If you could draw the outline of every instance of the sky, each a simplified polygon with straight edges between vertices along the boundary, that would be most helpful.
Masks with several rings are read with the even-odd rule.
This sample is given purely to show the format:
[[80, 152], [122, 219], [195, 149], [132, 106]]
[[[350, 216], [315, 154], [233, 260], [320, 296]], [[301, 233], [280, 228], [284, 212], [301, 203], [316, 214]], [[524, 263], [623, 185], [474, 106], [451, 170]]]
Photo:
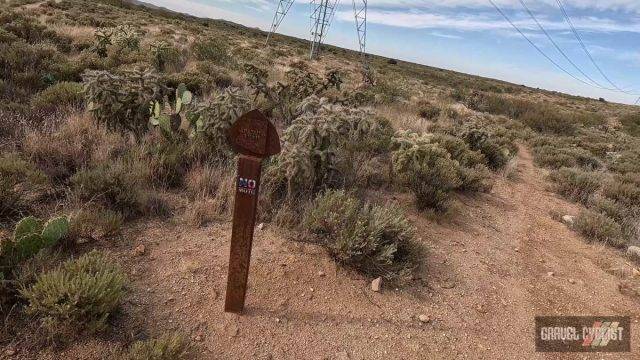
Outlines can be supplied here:
[[[492, 0], [504, 13], [539, 50], [526, 40], [496, 9], [488, 0], [369, 0], [367, 52], [428, 65], [550, 90], [632, 104], [640, 97], [640, 0]], [[270, 0], [145, 0], [150, 3], [197, 16], [231, 21], [265, 30], [269, 29], [278, 1]], [[358, 44], [351, 0], [342, 0], [337, 8], [335, 17], [326, 39], [327, 43], [357, 50]], [[310, 1], [296, 0], [277, 32], [302, 38], [309, 38]], [[576, 35], [563, 15], [559, 2], [576, 30]]]

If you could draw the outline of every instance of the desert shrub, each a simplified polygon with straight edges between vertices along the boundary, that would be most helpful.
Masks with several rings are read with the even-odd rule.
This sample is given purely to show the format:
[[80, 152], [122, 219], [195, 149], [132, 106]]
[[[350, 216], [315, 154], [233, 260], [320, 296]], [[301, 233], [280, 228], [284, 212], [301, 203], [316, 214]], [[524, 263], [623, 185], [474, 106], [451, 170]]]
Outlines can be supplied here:
[[110, 237], [118, 234], [122, 227], [124, 220], [123, 215], [117, 212], [96, 205], [92, 205], [78, 211], [71, 219], [69, 234], [70, 239], [98, 239], [106, 237]]
[[305, 226], [310, 233], [318, 235], [322, 243], [339, 263], [352, 267], [372, 277], [381, 276], [388, 279], [396, 279], [408, 276], [413, 267], [411, 246], [410, 242], [413, 237], [414, 229], [399, 208], [391, 206], [378, 206], [364, 203], [342, 191], [327, 191], [316, 198], [305, 218]]
[[78, 106], [82, 104], [84, 100], [83, 88], [81, 84], [73, 82], [61, 82], [49, 87], [36, 95], [32, 100], [32, 106], [39, 108], [45, 108], [69, 106]]
[[624, 223], [629, 216], [631, 211], [631, 209], [623, 204], [615, 200], [602, 196], [593, 196], [589, 204], [590, 208], [598, 212], [603, 214], [621, 224]]
[[160, 142], [150, 143], [146, 145], [148, 157], [149, 175], [154, 184], [165, 187], [174, 188], [180, 186], [187, 171], [190, 165], [189, 159], [185, 154], [188, 145], [183, 142], [178, 142], [158, 141]]
[[493, 187], [492, 173], [488, 167], [483, 164], [477, 164], [472, 167], [459, 166], [460, 185], [456, 189], [466, 192], [490, 192]]
[[357, 182], [357, 174], [353, 171], [362, 163], [363, 157], [370, 157], [387, 149], [391, 138], [391, 127], [386, 119], [376, 117], [367, 110], [350, 108], [329, 104], [317, 98], [304, 102], [306, 110], [303, 115], [295, 119], [293, 123], [283, 134], [283, 152], [272, 160], [265, 176], [266, 181], [274, 188], [276, 197], [292, 199], [305, 194], [310, 196], [325, 188], [334, 188], [349, 187]]
[[20, 41], [10, 44], [0, 43], [0, 78], [5, 82], [5, 89], [2, 97], [15, 101], [26, 101], [34, 94], [59, 81], [75, 81], [78, 75], [76, 70], [62, 54], [53, 46], [49, 44], [39, 43], [34, 45]]
[[30, 44], [36, 44], [44, 42], [49, 42], [56, 45], [61, 50], [66, 51], [70, 50], [71, 38], [61, 35], [41, 24], [36, 17], [31, 17], [19, 12], [9, 11], [0, 14], [0, 28], [5, 32]]
[[204, 38], [206, 39], [199, 40], [193, 43], [192, 47], [192, 51], [196, 59], [200, 61], [208, 61], [223, 66], [230, 66], [232, 63], [232, 59], [229, 55], [227, 46], [222, 39], [216, 38]]
[[439, 117], [441, 113], [441, 109], [437, 106], [429, 102], [421, 102], [418, 106], [418, 114], [421, 118], [429, 120], [433, 120], [438, 118]]
[[563, 196], [573, 201], [577, 201], [586, 204], [594, 193], [600, 189], [602, 181], [602, 177], [601, 174], [574, 168], [561, 168], [561, 169], [553, 171], [548, 175], [553, 184], [554, 191]]
[[14, 153], [0, 155], [0, 220], [4, 220], [8, 217], [16, 215], [29, 209], [32, 203], [36, 201], [40, 192], [48, 187], [48, 178], [31, 163], [23, 159], [18, 155]]
[[621, 226], [612, 219], [605, 215], [589, 210], [584, 210], [575, 218], [574, 228], [589, 240], [601, 242], [616, 247], [623, 247], [627, 242], [624, 237]]
[[38, 318], [42, 327], [51, 336], [81, 329], [92, 332], [104, 330], [108, 327], [108, 319], [119, 307], [125, 292], [124, 286], [126, 279], [121, 269], [103, 254], [94, 251], [74, 260], [70, 260], [66, 262], [58, 269], [39, 275], [35, 283], [30, 287], [21, 289], [20, 293], [28, 303], [25, 312]]
[[138, 341], [132, 344], [128, 352], [124, 358], [124, 360], [187, 360], [192, 358], [192, 356], [189, 342], [183, 337], [177, 334], [171, 335], [164, 335], [156, 339], [151, 339], [143, 341]]
[[133, 71], [124, 71], [118, 74], [114, 74], [106, 71], [88, 71], [83, 76], [88, 109], [99, 124], [106, 126], [109, 130], [133, 133], [139, 140], [149, 128], [149, 104], [155, 100], [161, 101], [166, 92], [160, 85], [159, 77], [153, 72]]
[[615, 178], [605, 184], [603, 188], [603, 195], [620, 203], [630, 207], [635, 207], [640, 206], [640, 175], [631, 173], [624, 175], [616, 175]]
[[199, 62], [196, 64], [196, 68], [200, 76], [204, 75], [207, 82], [215, 84], [216, 87], [221, 88], [226, 88], [234, 85], [234, 78], [230, 76], [228, 70], [220, 66], [207, 62]]
[[431, 208], [437, 211], [445, 211], [448, 207], [452, 191], [461, 185], [461, 181], [459, 177], [458, 163], [454, 160], [446, 149], [435, 143], [426, 135], [420, 135], [410, 132], [399, 132], [394, 139], [394, 150], [392, 156], [393, 168], [400, 178], [401, 182], [408, 186], [415, 194], [417, 207], [421, 210]]
[[597, 169], [601, 167], [601, 162], [589, 152], [581, 148], [558, 147], [547, 145], [540, 147], [533, 148], [534, 161], [537, 165], [554, 169], [558, 169], [564, 167], [581, 167], [587, 169]]
[[476, 92], [472, 92], [470, 95], [464, 96], [465, 102], [467, 106], [475, 110], [500, 115], [504, 115], [523, 122], [525, 124], [534, 130], [539, 132], [563, 135], [573, 135], [577, 129], [576, 123], [570, 114], [567, 114], [554, 106], [542, 103], [536, 103], [529, 101], [495, 94]]
[[470, 123], [462, 127], [460, 136], [469, 146], [471, 150], [480, 152], [484, 156], [486, 163], [491, 169], [495, 170], [503, 168], [516, 153], [516, 146], [509, 140], [492, 134], [486, 127], [484, 128], [479, 124]]
[[91, 119], [83, 115], [74, 114], [70, 116], [53, 131], [33, 131], [28, 133], [23, 142], [22, 149], [27, 156], [48, 176], [57, 182], [66, 182], [76, 171], [93, 163], [99, 163], [109, 161], [125, 151], [127, 144], [119, 135], [110, 133], [92, 123]]
[[151, 63], [157, 71], [164, 72], [178, 72], [183, 69], [186, 61], [181, 50], [165, 41], [158, 41], [150, 45], [150, 50], [149, 54], [151, 61]]
[[476, 111], [485, 112], [497, 115], [504, 115], [516, 119], [520, 118], [524, 114], [531, 111], [535, 108], [535, 104], [526, 100], [518, 99], [490, 93], [485, 93], [474, 91], [470, 93], [466, 93], [463, 91], [457, 91], [452, 94], [453, 98], [458, 101], [464, 101], [466, 106]]
[[518, 119], [534, 130], [543, 133], [547, 133], [561, 135], [572, 135], [576, 132], [577, 127], [571, 116], [554, 107], [541, 105], [534, 110], [527, 111], [521, 116]]
[[620, 118], [620, 122], [623, 126], [623, 130], [630, 135], [640, 137], [640, 111], [635, 113], [630, 113], [625, 115]]
[[102, 164], [94, 168], [85, 168], [73, 175], [70, 180], [74, 194], [82, 201], [99, 201], [111, 208], [121, 212], [127, 216], [132, 216], [144, 213], [149, 201], [149, 195], [146, 190], [146, 186], [150, 171], [148, 165], [140, 161], [135, 161], [127, 159], [122, 159], [109, 163]]
[[375, 102], [379, 104], [388, 104], [396, 102], [405, 99], [409, 98], [409, 93], [404, 85], [398, 80], [386, 79], [382, 79], [377, 82], [376, 86], [371, 88], [371, 90], [374, 94]]
[[640, 149], [638, 148], [622, 151], [618, 156], [614, 157], [609, 166], [609, 169], [613, 171], [621, 174], [630, 173], [640, 173]]

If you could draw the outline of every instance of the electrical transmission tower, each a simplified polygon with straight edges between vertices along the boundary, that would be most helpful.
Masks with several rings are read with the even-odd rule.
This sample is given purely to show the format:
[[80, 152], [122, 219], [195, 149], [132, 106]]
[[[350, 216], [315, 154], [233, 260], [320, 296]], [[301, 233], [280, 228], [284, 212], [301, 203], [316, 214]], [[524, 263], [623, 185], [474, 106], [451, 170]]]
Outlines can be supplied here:
[[295, 0], [280, 0], [268, 35], [266, 42], [268, 43], [272, 34], [275, 32], [282, 22]]
[[[314, 59], [318, 57], [322, 45], [327, 34], [339, 3], [339, 0], [310, 0], [311, 11], [310, 20], [310, 39], [311, 43], [310, 58]], [[368, 72], [368, 65], [366, 59], [367, 19], [367, 8], [368, 0], [352, 0], [359, 46], [360, 55], [364, 72]], [[267, 38], [267, 43], [274, 32], [275, 33], [293, 4], [294, 0], [279, 0], [278, 5], [269, 34]]]

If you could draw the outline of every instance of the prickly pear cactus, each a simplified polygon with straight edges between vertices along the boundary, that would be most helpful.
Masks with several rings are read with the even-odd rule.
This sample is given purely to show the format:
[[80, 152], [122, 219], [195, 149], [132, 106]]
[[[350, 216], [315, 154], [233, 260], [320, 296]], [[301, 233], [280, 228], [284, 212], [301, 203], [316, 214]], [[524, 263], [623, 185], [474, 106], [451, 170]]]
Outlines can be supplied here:
[[42, 249], [51, 247], [55, 245], [69, 233], [69, 220], [65, 217], [53, 218], [43, 225], [41, 220], [31, 216], [21, 220], [15, 227], [13, 239], [3, 241], [0, 247], [0, 272], [6, 277], [9, 271], [17, 264], [36, 255]]
[[182, 123], [182, 113], [187, 111], [187, 108], [194, 102], [193, 94], [187, 90], [185, 84], [180, 84], [176, 90], [175, 95], [175, 102], [173, 103], [169, 101], [168, 97], [165, 97], [163, 102], [157, 101], [152, 102], [149, 110], [151, 115], [150, 120], [150, 124], [159, 128], [164, 136], [169, 140], [174, 140], [177, 138], [178, 132]]

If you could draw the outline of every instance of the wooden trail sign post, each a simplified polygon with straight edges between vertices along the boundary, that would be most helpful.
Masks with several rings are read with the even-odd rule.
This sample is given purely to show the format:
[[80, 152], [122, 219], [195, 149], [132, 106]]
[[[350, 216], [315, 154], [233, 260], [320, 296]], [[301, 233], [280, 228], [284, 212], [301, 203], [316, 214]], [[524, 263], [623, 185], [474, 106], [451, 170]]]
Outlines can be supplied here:
[[253, 110], [239, 118], [228, 132], [228, 140], [233, 149], [240, 154], [238, 164], [231, 244], [225, 304], [225, 312], [241, 313], [244, 307], [255, 223], [262, 163], [263, 159], [281, 152], [280, 143], [277, 131], [272, 123], [259, 110]]

